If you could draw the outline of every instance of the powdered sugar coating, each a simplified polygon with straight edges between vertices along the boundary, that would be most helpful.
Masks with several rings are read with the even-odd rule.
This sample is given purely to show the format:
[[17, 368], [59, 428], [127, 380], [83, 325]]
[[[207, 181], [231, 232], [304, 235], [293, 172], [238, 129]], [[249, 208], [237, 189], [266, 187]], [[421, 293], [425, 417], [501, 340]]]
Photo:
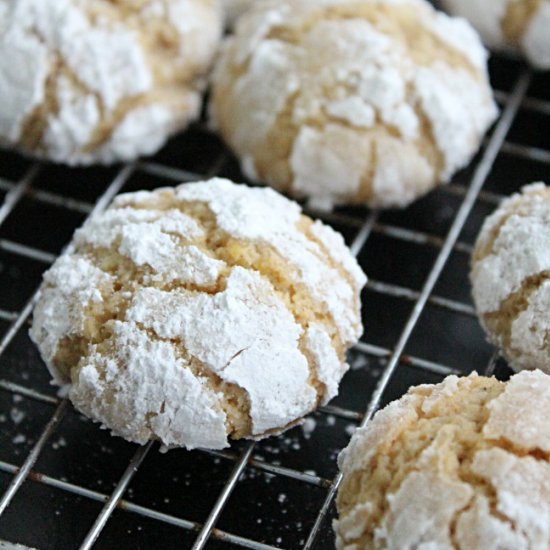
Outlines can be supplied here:
[[[329, 208], [335, 204], [360, 203], [383, 207], [405, 206], [465, 165], [477, 149], [482, 136], [496, 115], [486, 74], [486, 54], [473, 30], [463, 21], [449, 18], [422, 0], [326, 0], [270, 1], [259, 2], [241, 18], [235, 36], [228, 39], [215, 72], [211, 111], [213, 123], [240, 157], [243, 169], [251, 179], [262, 180], [293, 195], [306, 198], [317, 208]], [[413, 26], [426, 40], [407, 40]], [[395, 157], [400, 159], [400, 166], [391, 170]], [[426, 120], [435, 131], [427, 133]]]
[[81, 333], [86, 313], [86, 309], [90, 303], [98, 303], [102, 301], [104, 292], [110, 288], [113, 278], [96, 267], [86, 258], [75, 255], [61, 257], [56, 263], [56, 269], [45, 273], [43, 286], [41, 290], [41, 297], [34, 310], [34, 321], [30, 334], [33, 340], [40, 343], [40, 351], [54, 379], [58, 383], [63, 382], [63, 374], [53, 366], [53, 361], [62, 338]]
[[504, 48], [506, 43], [500, 23], [504, 19], [509, 2], [509, 0], [493, 0], [489, 2], [479, 2], [476, 0], [442, 0], [442, 4], [447, 11], [454, 15], [462, 17], [469, 21], [480, 34], [486, 44], [492, 48]]
[[[510, 442], [515, 446], [533, 451], [539, 449], [545, 452], [550, 452], [550, 428], [547, 421], [550, 413], [550, 378], [541, 371], [525, 371], [513, 377], [507, 385], [504, 392], [489, 404], [490, 416], [482, 431], [485, 436], [492, 439], [504, 439]], [[522, 415], [518, 415], [518, 411], [522, 411]]]
[[[338, 384], [347, 369], [343, 353], [360, 334], [359, 293], [366, 280], [338, 234], [301, 216], [299, 206], [269, 189], [252, 189], [219, 179], [152, 191], [119, 195], [107, 211], [93, 218], [76, 232], [68, 253], [48, 270], [30, 334], [59, 384], [71, 381], [70, 397], [79, 410], [128, 439], [142, 443], [153, 437], [170, 446], [223, 448], [229, 436], [259, 438], [285, 429], [337, 394]], [[243, 250], [245, 257], [271, 250], [257, 265], [240, 264], [232, 254]], [[289, 289], [266, 268], [268, 262], [282, 261]]]
[[174, 347], [169, 343], [151, 339], [147, 333], [132, 323], [116, 322], [113, 332], [114, 353], [106, 355], [93, 348], [82, 362], [73, 378], [69, 395], [75, 406], [92, 418], [101, 420], [111, 430], [116, 426], [116, 434], [142, 444], [153, 438], [158, 439], [166, 446], [185, 444], [189, 450], [197, 446], [220, 448], [227, 446], [226, 417], [220, 405], [221, 396], [215, 394], [208, 386], [205, 379], [195, 375], [187, 368], [186, 362], [176, 355]]
[[305, 347], [311, 355], [316, 369], [318, 380], [326, 387], [326, 392], [321, 403], [323, 405], [327, 403], [338, 394], [338, 389], [340, 381], [349, 367], [347, 364], [342, 364], [336, 352], [333, 347], [330, 337], [322, 327], [310, 326], [305, 336]]
[[436, 142], [444, 160], [444, 166], [441, 176], [447, 182], [455, 171], [466, 165], [478, 146], [480, 137], [485, 131], [492, 116], [479, 116], [479, 113], [486, 113], [487, 98], [479, 93], [476, 78], [470, 75], [467, 70], [454, 68], [440, 62], [436, 62], [429, 68], [421, 68], [417, 71], [415, 89], [424, 112], [430, 121]]
[[316, 393], [308, 383], [308, 364], [297, 347], [302, 330], [280, 299], [270, 295], [272, 288], [258, 273], [235, 267], [227, 279], [225, 290], [213, 296], [205, 293], [167, 292], [150, 288], [137, 292], [127, 313], [128, 320], [153, 331], [161, 338], [172, 340], [179, 339], [188, 353], [225, 381], [237, 384], [247, 391], [251, 403], [252, 435], [260, 435], [269, 430], [278, 428], [309, 412], [315, 403]]
[[[550, 20], [550, 0], [542, 0], [533, 3], [528, 0], [493, 0], [489, 2], [479, 2], [475, 0], [443, 0], [442, 4], [449, 13], [466, 18], [479, 32], [485, 43], [490, 47], [499, 50], [519, 50], [537, 69], [550, 69], [550, 38], [547, 31]], [[523, 9], [525, 14], [520, 15], [525, 18], [513, 35], [506, 31], [506, 25], [509, 19], [517, 19], [513, 23], [518, 24], [517, 15], [510, 11], [513, 7]]]
[[214, 179], [204, 185], [190, 185], [181, 187], [176, 194], [179, 200], [205, 202], [215, 214], [220, 228], [236, 237], [270, 245], [297, 270], [297, 282], [305, 285], [315, 299], [324, 304], [335, 322], [340, 335], [344, 342], [351, 342], [359, 337], [362, 327], [352, 306], [356, 298], [356, 290], [364, 286], [366, 279], [355, 261], [346, 250], [342, 241], [335, 251], [348, 259], [340, 265], [353, 277], [355, 282], [353, 286], [343, 279], [339, 271], [326, 265], [325, 261], [319, 257], [319, 246], [295, 229], [300, 217], [300, 207], [270, 189], [249, 189], [245, 187], [236, 187], [226, 180]]
[[[393, 549], [410, 548], [432, 548], [449, 550], [453, 549], [448, 527], [455, 515], [469, 503], [473, 492], [467, 484], [438, 475], [431, 471], [411, 472], [396, 493], [388, 496], [389, 512], [385, 522], [375, 533], [375, 540], [379, 541], [380, 546]], [[423, 503], [415, 507], [410, 504], [415, 501]]]
[[240, 16], [247, 10], [251, 7], [256, 0], [222, 0], [222, 4], [225, 14], [225, 18], [228, 26], [232, 27]]
[[[474, 301], [481, 320], [491, 340], [500, 347], [514, 369], [537, 368], [548, 370], [548, 356], [547, 334], [549, 327], [546, 314], [550, 298], [548, 276], [550, 270], [550, 192], [543, 184], [539, 183], [524, 187], [521, 194], [514, 195], [508, 199], [485, 221], [477, 241], [472, 264], [471, 277]], [[516, 309], [510, 309], [512, 302], [518, 302]]]
[[550, 67], [550, 38], [548, 34], [548, 30], [550, 23], [550, 1], [543, 0], [537, 13], [531, 20], [522, 39], [522, 48], [527, 59], [536, 67], [547, 71]]
[[421, 399], [414, 395], [408, 394], [401, 399], [393, 402], [376, 414], [371, 422], [366, 426], [356, 430], [349, 444], [340, 454], [338, 458], [338, 464], [341, 471], [344, 475], [349, 475], [364, 468], [376, 453], [379, 446], [382, 442], [391, 441], [409, 426], [419, 419], [416, 410], [416, 405], [421, 403]]
[[530, 547], [527, 538], [520, 532], [514, 531], [508, 523], [496, 517], [490, 513], [489, 503], [487, 498], [479, 494], [474, 500], [473, 506], [468, 510], [460, 515], [457, 523], [456, 532], [456, 538], [461, 541], [463, 548], [482, 548], [488, 550], [500, 550], [504, 549], [525, 550], [529, 550]]
[[[518, 373], [507, 383], [472, 375], [467, 378], [448, 377], [442, 384], [419, 386], [377, 413], [369, 424], [355, 433], [349, 445], [339, 458], [339, 465], [344, 477], [338, 497], [340, 516], [335, 525], [338, 550], [361, 548], [426, 548], [472, 550], [483, 548], [503, 550], [545, 548], [550, 544], [550, 453], [547, 447], [547, 402], [550, 376], [538, 371]], [[542, 413], [532, 411], [540, 401]]]
[[0, 110], [0, 142], [7, 146], [18, 148], [27, 153], [70, 164], [111, 163], [156, 151], [170, 135], [197, 116], [200, 105], [201, 77], [208, 67], [218, 44], [221, 28], [221, 13], [213, 0], [178, 0], [168, 3], [163, 0], [148, 0], [140, 5], [123, 1], [121, 5], [94, 0], [90, 2], [75, 0], [2, 0], [0, 14], [0, 90], [3, 100]]
[[496, 448], [477, 453], [472, 468], [475, 473], [490, 483], [495, 488], [497, 495], [497, 510], [511, 521], [517, 531], [524, 534], [530, 548], [542, 549], [547, 548], [550, 543], [550, 524], [548, 520], [550, 516], [550, 465], [547, 460], [538, 460], [532, 456], [521, 457], [501, 449]]

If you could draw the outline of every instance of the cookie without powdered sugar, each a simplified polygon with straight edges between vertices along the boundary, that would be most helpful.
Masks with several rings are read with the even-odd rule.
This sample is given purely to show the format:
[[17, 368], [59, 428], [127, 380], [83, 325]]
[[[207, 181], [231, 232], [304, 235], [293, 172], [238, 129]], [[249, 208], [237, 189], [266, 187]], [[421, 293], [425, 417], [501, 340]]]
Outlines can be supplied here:
[[501, 205], [485, 222], [480, 232], [474, 249], [470, 276], [477, 313], [490, 341], [499, 348], [514, 370], [538, 368], [550, 374], [550, 320], [549, 316], [550, 306], [550, 189], [541, 182], [524, 187], [521, 194], [516, 194], [504, 201]]
[[403, 397], [378, 412], [367, 426], [358, 430], [338, 459], [343, 478], [337, 500], [339, 519], [335, 523], [338, 550], [397, 550], [418, 548], [456, 550], [547, 550], [550, 545], [550, 377], [540, 371], [524, 371], [505, 383], [473, 374], [462, 379], [452, 375], [439, 384], [414, 387]]
[[71, 383], [69, 396], [76, 408], [126, 439], [140, 443], [156, 438], [167, 446], [224, 448], [230, 438], [259, 438], [282, 431], [336, 395], [341, 378], [347, 370], [345, 353], [362, 333], [359, 293], [367, 280], [339, 234], [327, 226], [301, 215], [299, 206], [269, 189], [254, 189], [220, 179], [118, 196], [106, 212], [96, 216], [75, 233], [69, 253], [57, 260], [44, 277], [40, 299], [35, 309], [31, 335], [57, 383]]
[[157, 151], [171, 135], [182, 129], [199, 115], [206, 74], [219, 45], [222, 29], [222, 14], [216, 0], [116, 0], [0, 0], [0, 146], [13, 148], [23, 153], [71, 165], [128, 161]]
[[466, 21], [436, 11], [426, 0], [265, 0], [256, 3], [238, 21], [235, 33], [226, 42], [214, 72], [210, 111], [213, 124], [240, 159], [243, 171], [250, 179], [265, 182], [294, 197], [307, 199], [316, 208], [347, 204], [360, 204], [375, 207], [405, 207], [465, 166], [478, 149], [483, 135], [497, 114], [488, 80], [485, 51], [476, 33]]

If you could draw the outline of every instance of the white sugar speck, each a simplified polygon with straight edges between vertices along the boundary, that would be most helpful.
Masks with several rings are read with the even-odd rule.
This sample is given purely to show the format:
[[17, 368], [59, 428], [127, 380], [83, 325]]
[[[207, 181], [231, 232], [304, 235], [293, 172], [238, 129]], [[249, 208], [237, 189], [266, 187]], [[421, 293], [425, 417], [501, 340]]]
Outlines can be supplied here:
[[304, 435], [305, 439], [309, 439], [310, 438], [312, 433], [315, 429], [316, 427], [316, 420], [310, 417], [305, 419], [304, 423], [302, 424], [302, 428]]
[[350, 364], [351, 370], [357, 370], [365, 368], [369, 366], [369, 360], [367, 356], [362, 354], [357, 354], [351, 359]]
[[345, 429], [347, 435], [352, 436], [355, 432], [357, 428], [358, 427], [354, 424], [348, 424]]
[[24, 412], [16, 407], [13, 407], [10, 412], [10, 417], [13, 423], [17, 425], [18, 425], [22, 422], [26, 415]]
[[52, 443], [52, 448], [55, 450], [57, 450], [62, 447], [66, 447], [67, 445], [66, 440], [61, 436], [57, 441]]

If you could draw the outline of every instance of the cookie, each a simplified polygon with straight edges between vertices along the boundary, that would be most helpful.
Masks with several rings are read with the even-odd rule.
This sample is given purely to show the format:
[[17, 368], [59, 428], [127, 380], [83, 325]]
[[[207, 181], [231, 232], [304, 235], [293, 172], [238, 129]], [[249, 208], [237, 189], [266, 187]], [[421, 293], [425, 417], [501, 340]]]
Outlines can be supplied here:
[[169, 136], [182, 129], [199, 114], [206, 73], [217, 50], [221, 36], [222, 14], [216, 0], [157, 0], [108, 2], [101, 0], [0, 0], [0, 145], [34, 156], [72, 165], [126, 161], [156, 152]]
[[76, 232], [69, 253], [59, 259], [45, 275], [40, 299], [35, 309], [31, 335], [57, 383], [71, 383], [69, 396], [76, 408], [126, 439], [140, 443], [154, 438], [169, 446], [224, 448], [228, 438], [259, 438], [282, 431], [336, 395], [341, 377], [346, 371], [345, 351], [362, 334], [359, 294], [366, 278], [337, 232], [300, 214], [300, 207], [270, 189], [253, 189], [219, 179], [119, 196], [104, 214], [99, 215]]
[[473, 254], [470, 278], [472, 285], [474, 301], [478, 315], [490, 341], [500, 349], [514, 370], [538, 368], [550, 374], [550, 344], [547, 334], [550, 327], [548, 312], [550, 308], [550, 189], [540, 182], [524, 187], [521, 194], [516, 194], [504, 201], [501, 205], [485, 222], [478, 237]]
[[229, 27], [233, 26], [237, 20], [256, 0], [222, 0], [222, 4], [225, 14], [226, 22]]
[[479, 2], [475, 0], [443, 0], [442, 4], [449, 13], [466, 18], [479, 32], [485, 43], [491, 48], [498, 50], [510, 50], [519, 52], [535, 67], [541, 69], [550, 69], [550, 37], [548, 30], [550, 23], [550, 0], [488, 0], [484, 2]]
[[256, 3], [239, 21], [235, 34], [228, 39], [213, 75], [213, 90], [210, 108], [212, 122], [240, 158], [242, 169], [249, 179], [265, 182], [297, 198], [306, 198], [317, 209], [346, 204], [368, 205], [374, 207], [404, 207], [442, 182], [448, 181], [455, 171], [468, 163], [497, 112], [487, 78], [486, 53], [475, 32], [466, 22], [436, 11], [424, 0], [268, 0]]
[[343, 477], [337, 500], [339, 518], [335, 525], [338, 550], [403, 549], [420, 548], [474, 550], [493, 550], [544, 549], [550, 547], [550, 428], [547, 420], [550, 413], [550, 377], [540, 371], [524, 371], [505, 383], [473, 374], [466, 378], [448, 377], [441, 384], [412, 387], [405, 396], [378, 412], [369, 424], [355, 433], [350, 444], [338, 458]]

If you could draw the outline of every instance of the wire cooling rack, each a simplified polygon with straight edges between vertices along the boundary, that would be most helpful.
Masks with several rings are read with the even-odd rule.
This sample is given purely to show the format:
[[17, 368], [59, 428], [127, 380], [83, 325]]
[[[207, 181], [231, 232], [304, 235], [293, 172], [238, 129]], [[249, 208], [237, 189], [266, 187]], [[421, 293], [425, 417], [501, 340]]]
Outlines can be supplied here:
[[147, 160], [112, 168], [69, 169], [31, 161], [7, 152], [0, 152], [0, 334], [0, 539], [39, 549], [185, 548], [318, 549], [333, 548], [334, 497], [340, 481], [335, 460], [357, 426], [368, 421], [379, 407], [402, 395], [411, 384], [439, 382], [450, 373], [464, 374], [476, 370], [506, 378], [510, 373], [485, 340], [472, 306], [467, 276], [470, 250], [482, 222], [503, 197], [529, 181], [550, 180], [550, 74], [535, 74], [515, 60], [496, 59], [491, 62], [491, 74], [502, 113], [472, 165], [455, 177], [453, 183], [436, 191], [403, 212], [381, 212], [344, 208], [320, 217], [342, 232], [370, 279], [363, 294], [365, 335], [350, 353], [351, 369], [342, 384], [339, 396], [290, 432], [261, 442], [238, 442], [225, 452], [175, 450], [160, 455], [154, 442], [140, 448], [110, 435], [79, 415], [56, 391], [27, 334], [35, 292], [44, 269], [56, 258], [75, 230], [87, 217], [105, 208], [116, 193], [198, 180], [217, 175], [245, 182], [232, 155], [201, 123], [170, 142], [159, 154]]

